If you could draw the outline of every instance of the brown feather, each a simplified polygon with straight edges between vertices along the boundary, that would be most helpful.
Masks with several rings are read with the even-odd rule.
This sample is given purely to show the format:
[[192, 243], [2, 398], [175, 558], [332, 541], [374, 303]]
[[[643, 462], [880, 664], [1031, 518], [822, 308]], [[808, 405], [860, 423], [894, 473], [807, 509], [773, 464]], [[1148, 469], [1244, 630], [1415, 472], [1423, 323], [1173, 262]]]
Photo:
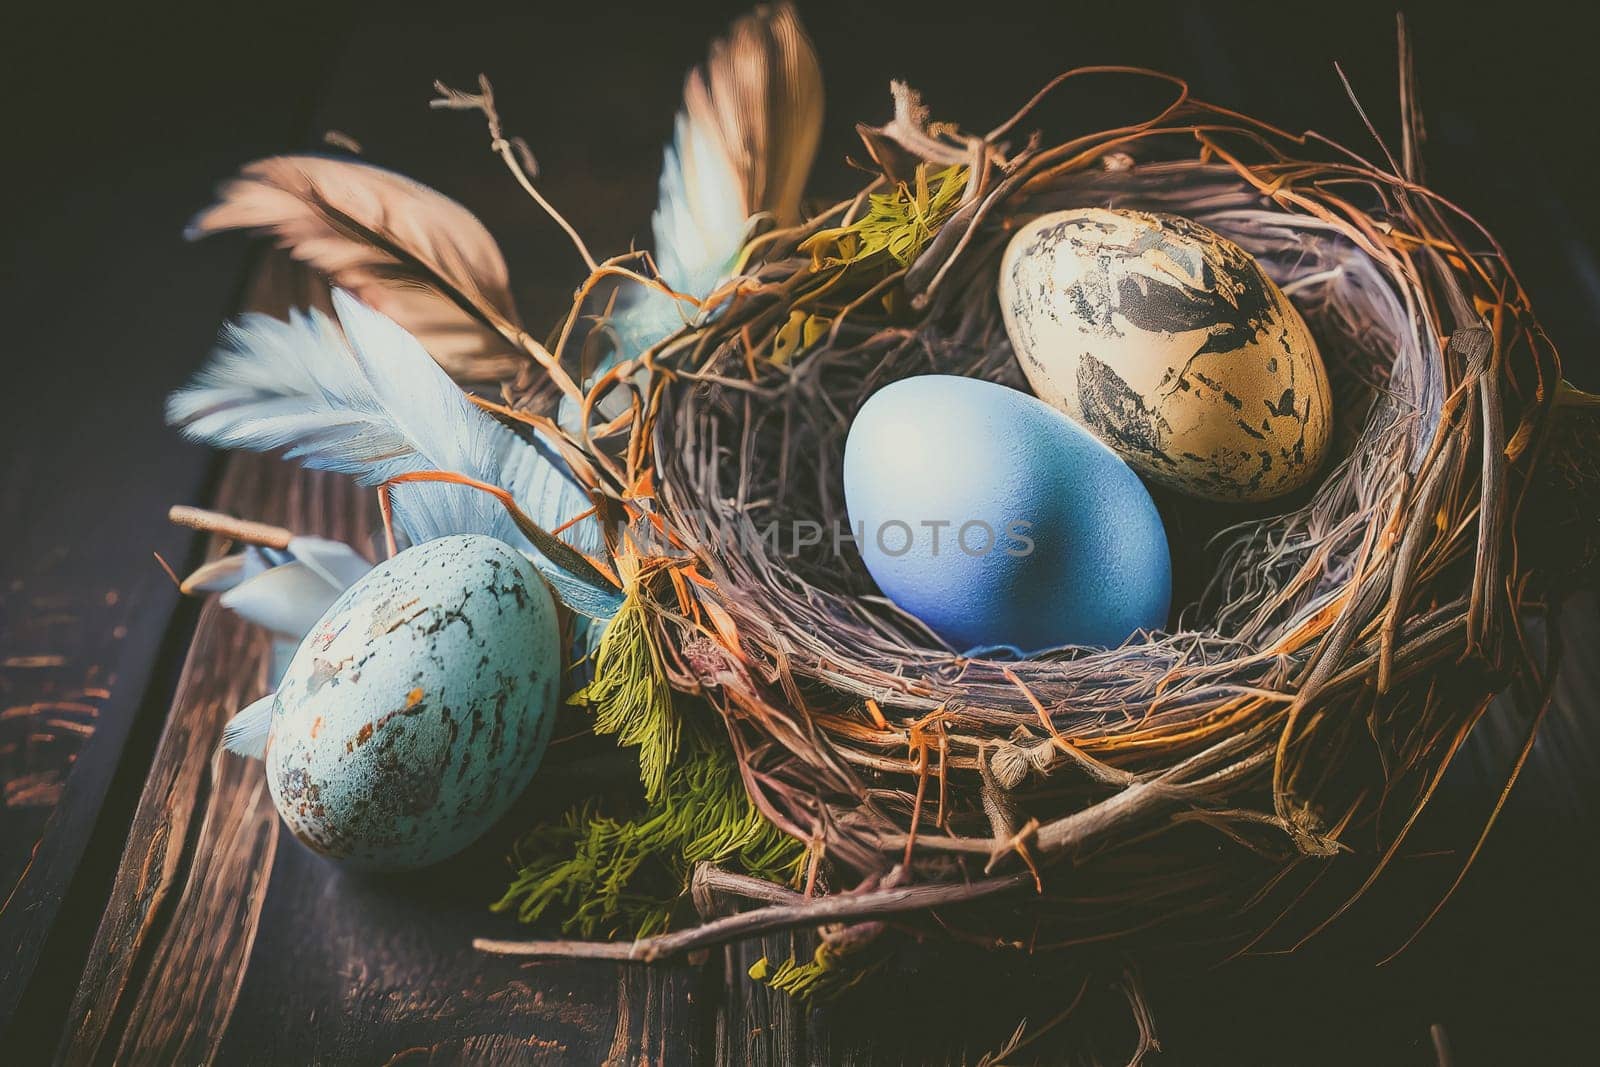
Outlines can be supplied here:
[[747, 215], [770, 211], [781, 226], [800, 221], [800, 201], [821, 134], [823, 102], [822, 79], [816, 53], [791, 4], [761, 5], [734, 23], [727, 38], [713, 44], [705, 67], [691, 72], [685, 83], [684, 107], [693, 124], [717, 131], [741, 182]]
[[280, 247], [412, 332], [447, 372], [463, 383], [487, 383], [509, 378], [526, 358], [506, 337], [521, 326], [510, 292], [507, 268], [500, 250], [480, 221], [460, 204], [400, 175], [367, 164], [308, 156], [280, 156], [256, 161], [220, 187], [217, 202], [197, 215], [186, 232], [192, 238], [239, 228], [274, 235]]

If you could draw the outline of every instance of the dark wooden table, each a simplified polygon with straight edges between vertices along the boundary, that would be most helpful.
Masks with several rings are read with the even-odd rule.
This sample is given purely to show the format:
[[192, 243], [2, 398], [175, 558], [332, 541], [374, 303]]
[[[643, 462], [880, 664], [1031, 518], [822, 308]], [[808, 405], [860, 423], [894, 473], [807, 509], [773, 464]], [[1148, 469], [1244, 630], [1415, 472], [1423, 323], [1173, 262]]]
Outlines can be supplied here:
[[[1078, 988], [1058, 970], [978, 963], [938, 945], [921, 946], [888, 978], [829, 1008], [811, 1012], [742, 979], [759, 954], [788, 954], [788, 938], [655, 968], [569, 962], [525, 965], [473, 953], [470, 937], [516, 931], [485, 909], [500, 887], [504, 834], [427, 877], [381, 880], [346, 876], [281, 835], [258, 765], [214, 754], [222, 721], [264, 688], [262, 639], [214, 606], [180, 602], [151, 552], [182, 568], [216, 547], [164, 526], [168, 503], [198, 502], [314, 532], [361, 539], [371, 530], [370, 499], [345, 483], [256, 458], [214, 459], [160, 426], [160, 399], [198, 362], [229, 309], [281, 301], [293, 277], [240, 243], [188, 248], [176, 236], [213, 181], [253, 156], [313, 145], [330, 129], [356, 138], [369, 158], [412, 174], [470, 205], [502, 240], [526, 317], [553, 320], [582, 271], [562, 238], [496, 167], [474, 120], [426, 112], [430, 80], [493, 76], [508, 124], [531, 142], [543, 165], [542, 188], [601, 250], [643, 239], [683, 71], [738, 8], [594, 8], [481, 19], [464, 10], [346, 9], [290, 3], [232, 19], [207, 9], [76, 21], [35, 12], [20, 28], [49, 58], [15, 76], [41, 98], [19, 140], [35, 150], [10, 237], [20, 271], [6, 289], [10, 397], [0, 490], [0, 1062], [496, 1062], [973, 1062], [1003, 1042], [1020, 1018], [1050, 1019]], [[1488, 850], [1438, 921], [1394, 964], [1373, 966], [1406, 930], [1387, 914], [1336, 926], [1296, 958], [1247, 960], [1216, 972], [1146, 971], [1165, 1063], [1436, 1063], [1441, 1040], [1456, 1063], [1551, 1062], [1585, 1046], [1593, 972], [1597, 747], [1600, 688], [1593, 600], [1573, 608], [1561, 700]], [[920, 86], [937, 113], [978, 127], [1002, 115], [1053, 72], [1078, 63], [1135, 62], [1188, 75], [1202, 96], [1366, 145], [1330, 66], [1339, 58], [1385, 130], [1394, 87], [1391, 16], [1380, 9], [1348, 9], [1313, 32], [1255, 12], [1144, 14], [1019, 3], [858, 11], [806, 5], [828, 81], [829, 121], [816, 185], [830, 194], [851, 186], [852, 122], [885, 116], [890, 75]], [[1485, 36], [1462, 19], [1422, 12], [1416, 20], [1434, 180], [1502, 236], [1579, 383], [1595, 389], [1600, 280], [1594, 257], [1597, 208], [1569, 160], [1598, 145], [1569, 121], [1588, 102], [1581, 33], [1528, 16]], [[1026, 1050], [1047, 1060], [1069, 1044], [1116, 1063], [1132, 1036], [1116, 991], [1097, 986], [1054, 1045]], [[1505, 766], [1506, 743], [1491, 724], [1439, 804], [1445, 824], [1481, 815]], [[1109, 86], [1072, 97], [1049, 121], [1082, 125], [1134, 103]]]

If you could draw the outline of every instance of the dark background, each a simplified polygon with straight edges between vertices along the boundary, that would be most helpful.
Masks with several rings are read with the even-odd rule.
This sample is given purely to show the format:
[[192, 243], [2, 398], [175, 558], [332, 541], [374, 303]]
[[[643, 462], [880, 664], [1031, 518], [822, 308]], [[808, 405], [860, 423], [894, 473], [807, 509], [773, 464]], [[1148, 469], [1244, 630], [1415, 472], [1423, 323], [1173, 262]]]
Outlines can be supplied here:
[[[194, 542], [162, 521], [167, 504], [203, 499], [215, 462], [161, 426], [160, 401], [200, 361], [236, 294], [247, 251], [242, 240], [186, 246], [179, 232], [219, 178], [259, 155], [314, 146], [329, 128], [356, 138], [370, 160], [395, 167], [465, 202], [500, 238], [525, 318], [546, 324], [561, 312], [582, 268], [555, 227], [508, 186], [476, 117], [427, 111], [432, 77], [467, 86], [480, 70], [493, 77], [509, 131], [525, 136], [542, 163], [541, 186], [602, 254], [647, 241], [661, 147], [669, 135], [683, 74], [745, 3], [520, 5], [502, 12], [479, 5], [264, 4], [94, 8], [34, 4], [6, 16], [4, 181], [0, 449], [0, 640], [9, 652], [39, 619], [29, 600], [41, 589], [73, 606], [50, 636], [87, 645], [118, 680], [76, 774], [99, 776], [95, 789], [68, 790], [56, 815], [83, 856], [32, 857], [61, 867], [42, 905], [61, 912], [23, 1001], [37, 1030], [62, 1017], [155, 740], [191, 619], [149, 557], [187, 558]], [[1331, 66], [1339, 60], [1380, 130], [1395, 131], [1394, 8], [1373, 4], [1272, 5], [1104, 4], [991, 0], [963, 5], [914, 1], [890, 5], [799, 4], [823, 62], [829, 115], [813, 188], [827, 194], [853, 188], [854, 121], [887, 119], [890, 76], [919, 87], [938, 118], [987, 129], [1057, 71], [1089, 62], [1148, 65], [1187, 77], [1198, 95], [1292, 129], [1313, 128], [1376, 155]], [[1593, 704], [1568, 707], [1462, 898], [1406, 959], [1381, 973], [1352, 966], [1293, 991], [1294, 972], [1273, 971], [1238, 988], [1276, 987], [1287, 1002], [1256, 1013], [1210, 989], [1162, 988], [1170, 1063], [1207, 1059], [1213, 1030], [1252, 1029], [1276, 1062], [1314, 1061], [1331, 1033], [1366, 1027], [1415, 1045], [1432, 1022], [1448, 1018], [1458, 1063], [1503, 1062], [1581, 1046], [1593, 981], [1593, 920], [1580, 919], [1595, 891], [1593, 860], [1568, 858], [1575, 843], [1594, 839], [1595, 747], [1582, 734]], [[1600, 388], [1600, 264], [1594, 26], [1590, 17], [1522, 4], [1411, 6], [1432, 185], [1471, 211], [1501, 239], [1577, 383]], [[1102, 126], [1148, 99], [1115, 81], [1064, 94], [1040, 116], [1054, 130]], [[26, 816], [0, 811], [0, 873], [7, 888], [18, 874], [16, 842], [39, 830]], [[45, 935], [0, 910], [0, 955]]]

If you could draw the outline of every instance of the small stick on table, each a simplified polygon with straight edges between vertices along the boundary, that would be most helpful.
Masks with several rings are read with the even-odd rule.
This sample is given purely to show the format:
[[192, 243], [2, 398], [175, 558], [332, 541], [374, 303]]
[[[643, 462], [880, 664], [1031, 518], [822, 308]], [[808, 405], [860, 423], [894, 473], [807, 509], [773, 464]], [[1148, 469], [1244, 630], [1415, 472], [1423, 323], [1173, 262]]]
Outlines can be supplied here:
[[269, 524], [241, 519], [217, 512], [188, 506], [175, 506], [169, 509], [169, 522], [204, 532], [213, 533], [243, 543], [286, 551], [294, 535], [289, 529]]

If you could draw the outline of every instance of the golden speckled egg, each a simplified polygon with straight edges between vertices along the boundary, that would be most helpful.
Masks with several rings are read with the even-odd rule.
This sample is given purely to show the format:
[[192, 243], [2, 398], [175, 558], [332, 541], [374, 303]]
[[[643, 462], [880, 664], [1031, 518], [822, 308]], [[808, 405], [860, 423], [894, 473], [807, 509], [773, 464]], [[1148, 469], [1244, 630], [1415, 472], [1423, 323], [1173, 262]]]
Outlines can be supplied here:
[[1020, 363], [1036, 394], [1081, 423], [1148, 478], [1182, 492], [1223, 501], [1260, 501], [1302, 486], [1320, 466], [1329, 436], [1331, 399], [1323, 362], [1302, 318], [1254, 259], [1237, 245], [1193, 221], [1170, 215], [1090, 208], [1051, 213], [1032, 221], [1013, 237], [1002, 260], [999, 293], [1005, 324]]

